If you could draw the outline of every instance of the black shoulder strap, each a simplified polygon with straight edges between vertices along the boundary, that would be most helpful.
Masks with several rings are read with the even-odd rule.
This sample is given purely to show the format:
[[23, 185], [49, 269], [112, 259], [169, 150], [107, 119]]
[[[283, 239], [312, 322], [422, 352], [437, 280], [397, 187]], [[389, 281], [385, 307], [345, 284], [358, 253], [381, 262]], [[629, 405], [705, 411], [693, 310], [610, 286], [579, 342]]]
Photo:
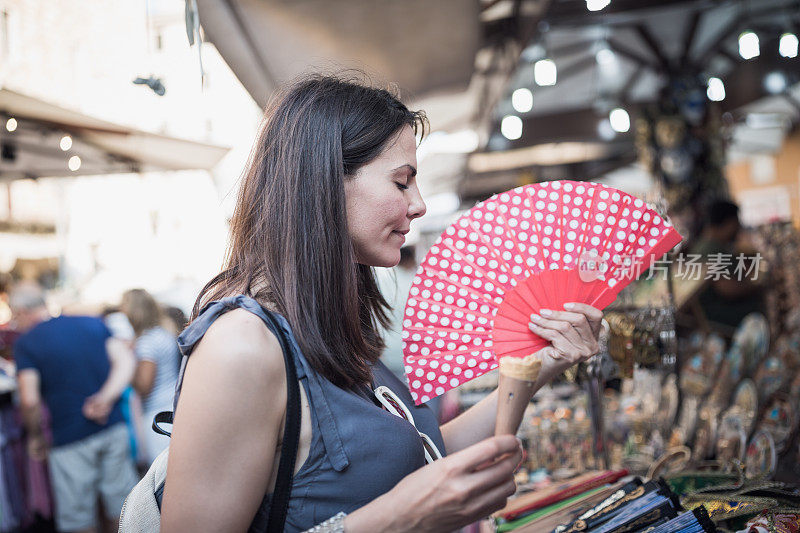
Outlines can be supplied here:
[[[280, 344], [285, 364], [287, 383], [287, 405], [285, 426], [276, 482], [266, 526], [266, 533], [280, 533], [284, 532], [284, 526], [289, 503], [299, 441], [301, 412], [299, 387], [296, 369], [292, 352], [283, 330], [268, 310], [264, 309], [264, 320], [269, 328], [276, 336]], [[170, 432], [159, 426], [163, 424], [172, 424], [174, 415], [170, 410], [156, 414], [151, 427], [155, 432], [163, 435], [170, 436]], [[163, 493], [163, 483], [156, 491], [156, 499], [160, 509], [161, 497]], [[252, 524], [258, 527], [257, 531], [262, 531], [264, 524]]]
[[284, 433], [276, 483], [270, 507], [270, 511], [266, 529], [267, 533], [283, 533], [291, 493], [291, 489], [299, 442], [301, 410], [299, 386], [293, 356], [286, 338], [281, 327], [277, 324], [269, 311], [264, 311], [271, 329], [276, 335], [280, 343], [285, 362], [287, 382], [287, 407]]

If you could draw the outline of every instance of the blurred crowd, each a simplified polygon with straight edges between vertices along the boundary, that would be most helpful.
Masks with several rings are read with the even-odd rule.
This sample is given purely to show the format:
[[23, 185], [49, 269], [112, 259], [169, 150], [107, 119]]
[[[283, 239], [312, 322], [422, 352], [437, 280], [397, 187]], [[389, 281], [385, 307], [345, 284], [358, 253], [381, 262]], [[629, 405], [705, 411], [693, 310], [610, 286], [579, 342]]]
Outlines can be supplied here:
[[[9, 278], [0, 278], [0, 454], [17, 457], [17, 467], [0, 460], [0, 532], [86, 532], [117, 531], [118, 519], [126, 496], [158, 455], [168, 446], [169, 438], [152, 430], [155, 414], [173, 410], [173, 395], [181, 364], [178, 336], [188, 323], [183, 310], [159, 302], [144, 289], [129, 289], [116, 304], [93, 307], [76, 303], [58, 306], [55, 295], [33, 282], [14, 282]], [[405, 381], [401, 334], [404, 306], [417, 264], [413, 246], [403, 247], [401, 263], [394, 269], [382, 269], [379, 276], [380, 288], [393, 308], [391, 328], [383, 332], [387, 343], [382, 358], [391, 371]], [[452, 418], [459, 409], [454, 395], [445, 395], [450, 401], [430, 404], [443, 421]]]
[[4, 279], [0, 291], [0, 414], [0, 531], [116, 531], [124, 499], [154, 458], [168, 446], [169, 438], [150, 429], [155, 413], [172, 410], [173, 395], [181, 360], [176, 336], [186, 327], [187, 318], [181, 309], [160, 304], [143, 288], [126, 291], [118, 304], [91, 312], [73, 313], [66, 309], [51, 313], [45, 291], [34, 282], [11, 283]]

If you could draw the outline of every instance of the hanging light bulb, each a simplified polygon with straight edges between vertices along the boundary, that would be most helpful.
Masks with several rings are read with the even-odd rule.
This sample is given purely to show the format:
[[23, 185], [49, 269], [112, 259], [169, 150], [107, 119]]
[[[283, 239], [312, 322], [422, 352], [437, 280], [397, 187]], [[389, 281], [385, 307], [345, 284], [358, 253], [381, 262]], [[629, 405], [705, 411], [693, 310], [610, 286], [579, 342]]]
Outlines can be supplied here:
[[534, 64], [534, 79], [537, 84], [541, 86], [551, 86], [556, 84], [557, 78], [557, 68], [555, 62], [550, 59], [541, 59]]
[[527, 113], [532, 109], [533, 103], [533, 94], [528, 88], [517, 88], [512, 94], [512, 98], [511, 100], [513, 108], [520, 113]]
[[739, 54], [743, 59], [748, 60], [760, 55], [759, 38], [753, 31], [746, 31], [739, 35], [738, 43], [739, 47]]
[[17, 129], [18, 125], [18, 123], [16, 119], [12, 117], [7, 120], [6, 124], [6, 128], [8, 132], [13, 132]]
[[715, 77], [711, 77], [708, 81], [707, 86], [707, 97], [712, 101], [718, 102], [724, 100], [726, 95], [725, 90], [724, 84], [720, 78]]
[[616, 54], [606, 45], [604, 45], [599, 48], [595, 54], [595, 58], [598, 64], [602, 66], [608, 66], [614, 64], [616, 60]]
[[787, 32], [782, 35], [779, 42], [779, 52], [782, 57], [789, 58], [795, 58], [798, 54], [798, 38], [796, 35]]
[[788, 85], [786, 77], [782, 72], [774, 71], [767, 74], [764, 79], [763, 85], [766, 91], [771, 94], [779, 94], [784, 92]]
[[588, 10], [593, 12], [602, 10], [610, 4], [610, 0], [586, 0], [587, 11]]
[[68, 135], [64, 135], [61, 139], [59, 145], [62, 151], [67, 151], [71, 148], [73, 143], [72, 138]]
[[609, 119], [612, 129], [619, 133], [624, 133], [630, 130], [630, 116], [623, 108], [614, 108], [609, 115]]
[[518, 117], [514, 115], [508, 115], [503, 118], [501, 122], [501, 134], [506, 138], [510, 140], [516, 140], [520, 138], [522, 134], [522, 129], [523, 127], [522, 120]]
[[616, 135], [616, 133], [610, 123], [609, 118], [604, 118], [598, 122], [597, 131], [600, 138], [605, 141], [609, 141], [613, 140]]
[[68, 166], [69, 170], [74, 172], [80, 169], [82, 161], [81, 160], [79, 156], [75, 155], [75, 156], [70, 157], [68, 161]]

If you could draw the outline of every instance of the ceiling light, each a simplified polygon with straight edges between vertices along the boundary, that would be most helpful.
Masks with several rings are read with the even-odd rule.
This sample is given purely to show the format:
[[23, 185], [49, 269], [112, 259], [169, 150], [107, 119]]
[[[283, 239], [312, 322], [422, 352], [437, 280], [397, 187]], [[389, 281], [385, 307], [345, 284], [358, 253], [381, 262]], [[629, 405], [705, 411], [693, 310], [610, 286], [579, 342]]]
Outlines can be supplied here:
[[586, 0], [586, 4], [587, 10], [592, 11], [600, 11], [606, 7], [610, 4], [610, 0]]
[[767, 74], [764, 79], [764, 87], [767, 92], [771, 94], [781, 94], [786, 90], [788, 83], [785, 75], [781, 72], [774, 71]]
[[708, 81], [707, 88], [707, 97], [712, 101], [718, 102], [724, 100], [726, 95], [725, 90], [724, 84], [720, 78], [715, 77], [711, 77]]
[[791, 58], [797, 57], [798, 53], [798, 37], [791, 33], [784, 33], [781, 37], [779, 43], [779, 52], [782, 57]]
[[613, 140], [616, 135], [616, 133], [611, 125], [609, 119], [605, 118], [598, 123], [597, 132], [600, 138], [605, 141], [609, 141]]
[[753, 31], [746, 31], [741, 34], [738, 41], [739, 49], [739, 53], [742, 58], [746, 60], [756, 57], [760, 55], [759, 38]]
[[528, 88], [517, 88], [512, 94], [511, 102], [514, 109], [520, 113], [527, 113], [532, 109], [533, 103], [533, 94]]
[[81, 166], [81, 160], [79, 156], [75, 155], [75, 156], [70, 157], [68, 161], [68, 167], [70, 171], [77, 171]]
[[61, 139], [59, 145], [62, 151], [67, 151], [71, 148], [73, 143], [72, 138], [68, 135], [64, 135]]
[[17, 128], [18, 124], [16, 119], [12, 117], [7, 120], [6, 125], [6, 130], [10, 132], [14, 132]]
[[630, 126], [630, 116], [623, 108], [615, 108], [610, 112], [609, 117], [610, 124], [614, 131], [621, 133], [629, 132]]
[[557, 68], [555, 62], [550, 59], [541, 59], [534, 64], [534, 78], [536, 83], [541, 86], [551, 86], [556, 84], [557, 78]]
[[518, 117], [514, 115], [508, 115], [503, 118], [501, 124], [501, 132], [504, 137], [510, 140], [516, 140], [520, 138], [522, 134], [522, 129], [523, 127], [522, 120]]
[[614, 52], [609, 48], [607, 46], [603, 46], [596, 52], [595, 57], [598, 64], [602, 66], [606, 66], [612, 64], [616, 61], [616, 56]]

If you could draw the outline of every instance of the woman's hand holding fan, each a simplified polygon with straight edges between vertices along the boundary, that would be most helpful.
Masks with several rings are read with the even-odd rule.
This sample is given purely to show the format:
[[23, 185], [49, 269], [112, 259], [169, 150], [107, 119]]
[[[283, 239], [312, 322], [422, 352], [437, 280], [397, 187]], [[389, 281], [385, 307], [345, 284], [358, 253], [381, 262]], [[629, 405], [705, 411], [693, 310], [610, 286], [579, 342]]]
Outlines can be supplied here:
[[537, 389], [573, 365], [588, 359], [600, 351], [598, 338], [601, 327], [602, 311], [586, 304], [571, 302], [564, 305], [569, 311], [540, 310], [541, 315], [532, 313], [529, 329], [535, 334], [551, 342], [551, 344], [523, 358], [506, 357], [499, 359], [498, 404], [495, 432], [496, 435], [516, 433], [530, 399]]
[[[578, 333], [579, 326], [558, 324], [563, 331], [549, 327], [567, 317], [561, 313], [583, 314], [596, 340], [599, 317], [595, 311], [606, 308], [626, 286], [682, 240], [676, 230], [642, 200], [621, 191], [595, 183], [555, 181], [520, 187], [494, 196], [476, 205], [443, 232], [422, 261], [412, 284], [403, 322], [404, 353], [410, 390], [418, 405], [502, 365], [507, 374], [540, 380], [568, 362], [558, 355], [568, 353], [580, 360], [588, 351], [564, 351], [565, 342], [592, 343], [591, 339]], [[594, 308], [564, 308], [570, 302]], [[531, 327], [533, 313], [543, 318]], [[552, 310], [557, 315], [542, 316], [545, 310]]]

